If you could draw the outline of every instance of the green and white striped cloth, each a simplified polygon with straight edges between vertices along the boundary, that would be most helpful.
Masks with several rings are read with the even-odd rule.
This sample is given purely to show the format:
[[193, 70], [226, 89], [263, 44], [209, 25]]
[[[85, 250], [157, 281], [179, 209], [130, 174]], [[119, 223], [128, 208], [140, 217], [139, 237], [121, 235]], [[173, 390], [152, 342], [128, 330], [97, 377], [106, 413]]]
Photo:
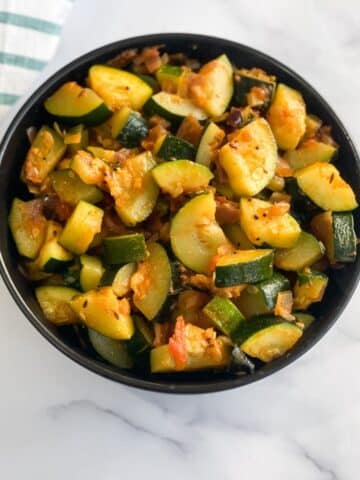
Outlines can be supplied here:
[[73, 0], [0, 0], [0, 120], [24, 92], [28, 89], [38, 73], [44, 67], [54, 54], [57, 47], [63, 23], [72, 5]]

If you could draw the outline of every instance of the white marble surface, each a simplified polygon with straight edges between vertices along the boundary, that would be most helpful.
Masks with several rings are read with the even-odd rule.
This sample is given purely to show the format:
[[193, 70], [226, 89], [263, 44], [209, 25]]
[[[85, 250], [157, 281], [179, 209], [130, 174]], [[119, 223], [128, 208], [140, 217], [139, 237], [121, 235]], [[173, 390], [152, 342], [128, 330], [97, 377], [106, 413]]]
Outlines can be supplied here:
[[[0, 405], [0, 478], [6, 480], [34, 479], [45, 480], [84, 479], [88, 480], [137, 479], [211, 479], [232, 480], [236, 478], [294, 480], [352, 480], [358, 478], [358, 460], [360, 452], [360, 358], [359, 289], [337, 324], [317, 346], [294, 364], [272, 377], [238, 390], [203, 396], [171, 396], [147, 393], [124, 387], [98, 377], [75, 364], [58, 352], [40, 336], [20, 313], [3, 286], [1, 290], [0, 353], [1, 384]], [[77, 56], [104, 43], [132, 35], [162, 31], [191, 31], [227, 37], [261, 49], [288, 64], [310, 81], [334, 107], [357, 143], [360, 136], [358, 81], [360, 74], [360, 7], [358, 1], [317, 0], [300, 2], [280, 1], [207, 0], [172, 2], [168, 1], [78, 0], [70, 17], [56, 57], [43, 74], [43, 78]]]

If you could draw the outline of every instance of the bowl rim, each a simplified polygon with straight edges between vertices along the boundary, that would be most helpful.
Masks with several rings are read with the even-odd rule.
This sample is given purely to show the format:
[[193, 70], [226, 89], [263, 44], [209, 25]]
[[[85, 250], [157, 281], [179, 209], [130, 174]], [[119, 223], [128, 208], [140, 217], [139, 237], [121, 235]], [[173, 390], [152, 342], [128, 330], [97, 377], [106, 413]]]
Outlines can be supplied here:
[[[228, 390], [247, 385], [273, 374], [294, 362], [308, 351], [322, 338], [338, 319], [350, 300], [358, 284], [360, 276], [360, 269], [358, 268], [352, 284], [344, 294], [342, 301], [326, 324], [295, 352], [290, 356], [285, 355], [272, 362], [272, 367], [265, 371], [257, 370], [252, 374], [236, 377], [203, 381], [199, 384], [189, 382], [179, 383], [173, 382], [165, 383], [152, 379], [148, 380], [129, 376], [109, 365], [99, 362], [95, 359], [86, 357], [78, 351], [61, 340], [41, 322], [22, 297], [6, 265], [2, 249], [0, 249], [0, 273], [6, 286], [15, 302], [25, 316], [36, 329], [44, 337], [58, 350], [70, 359], [90, 371], [118, 383], [144, 390], [156, 392], [186, 394], [213, 393]], [[199, 34], [176, 32], [169, 33], [156, 33], [130, 37], [106, 44], [81, 55], [54, 72], [50, 77], [44, 80], [32, 94], [24, 101], [6, 129], [0, 144], [0, 175], [3, 175], [1, 167], [9, 143], [26, 113], [36, 106], [43, 94], [62, 78], [81, 65], [91, 61], [95, 62], [98, 57], [117, 50], [119, 51], [138, 45], [152, 43], [156, 44], [180, 39], [194, 43], [199, 42], [216, 42], [225, 47], [241, 49], [249, 54], [256, 55], [257, 59], [273, 63], [301, 84], [328, 112], [347, 141], [356, 163], [360, 165], [359, 155], [344, 125], [327, 101], [301, 76], [278, 60], [263, 52], [238, 42], [215, 36]]]

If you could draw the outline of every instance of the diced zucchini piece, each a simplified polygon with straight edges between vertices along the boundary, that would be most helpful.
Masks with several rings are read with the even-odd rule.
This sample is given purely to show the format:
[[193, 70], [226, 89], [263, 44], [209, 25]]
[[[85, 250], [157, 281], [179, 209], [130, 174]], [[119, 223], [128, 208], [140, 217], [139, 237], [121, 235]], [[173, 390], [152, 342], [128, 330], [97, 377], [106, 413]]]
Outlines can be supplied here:
[[311, 271], [307, 271], [303, 272], [299, 272], [297, 281], [294, 287], [294, 308], [302, 310], [306, 310], [312, 303], [321, 301], [325, 292], [327, 285], [328, 281], [328, 277], [324, 274], [319, 272]]
[[137, 76], [149, 86], [153, 91], [153, 93], [155, 93], [159, 91], [160, 89], [159, 83], [158, 83], [157, 79], [152, 76], [153, 75], [137, 73], [135, 75]]
[[320, 128], [322, 124], [322, 120], [317, 117], [316, 116], [311, 114], [307, 114], [305, 120], [306, 130], [304, 135], [304, 139], [309, 139], [314, 137]]
[[122, 264], [144, 260], [147, 255], [147, 252], [144, 235], [139, 233], [131, 234], [118, 236], [108, 237], [104, 239], [104, 256], [106, 264]]
[[180, 79], [184, 71], [182, 67], [175, 65], [165, 64], [160, 67], [156, 72], [155, 76], [160, 85], [161, 89], [166, 92], [175, 93], [177, 92], [178, 87]]
[[243, 291], [238, 299], [236, 299], [236, 304], [247, 319], [248, 318], [264, 314], [269, 313], [274, 309], [276, 302], [278, 293], [289, 289], [290, 285], [288, 279], [279, 273], [278, 272], [274, 272], [273, 276], [267, 280], [250, 285]]
[[255, 283], [270, 278], [273, 273], [273, 250], [267, 249], [258, 249], [254, 250], [239, 250], [234, 253], [220, 256], [216, 262], [215, 277], [215, 283], [216, 287], [228, 287], [238, 285], [245, 283]]
[[87, 125], [96, 125], [102, 123], [109, 117], [111, 113], [102, 100], [93, 90], [83, 87], [73, 81], [64, 84], [51, 96], [44, 102], [45, 109], [59, 121], [69, 124], [74, 124], [83, 123]]
[[92, 154], [92, 155], [98, 159], [102, 160], [107, 163], [115, 163], [116, 161], [116, 151], [93, 146], [88, 146], [86, 150]]
[[113, 280], [112, 285], [113, 290], [115, 294], [119, 297], [125, 296], [131, 289], [130, 283], [131, 277], [136, 271], [136, 263], [129, 263], [122, 266], [117, 272]]
[[292, 271], [300, 271], [321, 259], [325, 250], [322, 244], [314, 236], [309, 233], [302, 231], [296, 243], [292, 248], [276, 250], [274, 261], [276, 267], [283, 270]]
[[124, 340], [131, 338], [134, 332], [134, 327], [132, 319], [130, 315], [130, 306], [128, 300], [124, 299], [119, 300], [116, 296], [111, 287], [102, 287], [95, 290], [91, 290], [75, 297], [71, 301], [71, 306], [88, 328], [91, 328], [104, 335], [113, 339]]
[[104, 101], [107, 106], [112, 110], [117, 110], [123, 106], [128, 106], [138, 111], [152, 95], [152, 88], [137, 76], [127, 71], [104, 65], [93, 65], [89, 70], [88, 77], [89, 85]]
[[48, 221], [47, 228], [46, 238], [44, 243], [35, 262], [39, 270], [49, 273], [59, 272], [64, 270], [73, 260], [73, 255], [60, 245], [59, 241], [62, 231], [61, 225], [53, 221]]
[[297, 221], [288, 213], [284, 213], [272, 203], [254, 198], [242, 198], [240, 201], [240, 220], [241, 226], [249, 240], [254, 244], [259, 246], [266, 244], [276, 248], [290, 248], [294, 246], [300, 235], [301, 229]]
[[25, 162], [23, 166], [22, 175], [24, 180], [35, 185], [40, 185], [45, 179], [49, 173], [53, 170], [64, 154], [66, 149], [63, 139], [56, 131], [44, 125], [37, 134], [27, 154]]
[[113, 339], [103, 335], [95, 330], [88, 328], [88, 334], [90, 342], [96, 352], [104, 359], [111, 364], [119, 368], [128, 369], [133, 368], [133, 360], [129, 354], [126, 341], [118, 340]]
[[159, 140], [156, 144], [154, 152], [157, 157], [167, 161], [175, 159], [184, 159], [193, 160], [195, 156], [195, 150], [192, 144], [186, 141], [171, 134], [164, 134]]
[[135, 332], [131, 339], [127, 341], [127, 347], [129, 352], [134, 356], [140, 355], [150, 349], [153, 343], [154, 339], [154, 334], [147, 321], [145, 321], [142, 317], [138, 315], [134, 315], [133, 319], [135, 326]]
[[15, 198], [12, 203], [9, 216], [9, 226], [18, 251], [20, 255], [30, 258], [35, 258], [44, 242], [47, 229], [47, 222], [42, 212], [43, 206], [42, 201], [37, 199], [25, 202], [17, 198]]
[[165, 162], [155, 167], [152, 171], [153, 177], [161, 190], [175, 198], [186, 192], [196, 192], [206, 188], [213, 177], [212, 172], [207, 167], [188, 160], [173, 160], [175, 161]]
[[284, 159], [289, 162], [290, 165], [293, 170], [297, 170], [308, 166], [317, 162], [330, 162], [336, 151], [335, 147], [331, 145], [311, 139], [303, 143], [295, 150], [288, 150], [285, 154]]
[[73, 310], [70, 305], [71, 299], [80, 293], [77, 290], [62, 286], [54, 286], [48, 285], [35, 288], [35, 294], [38, 302], [47, 320], [56, 325], [66, 325], [75, 323], [79, 321], [77, 314]]
[[241, 228], [239, 224], [233, 223], [235, 224], [226, 224], [222, 227], [227, 237], [234, 245], [237, 249], [242, 250], [246, 250], [255, 249], [255, 247], [249, 240], [244, 232]]
[[166, 300], [170, 290], [172, 277], [172, 273], [169, 260], [165, 250], [159, 243], [148, 243], [149, 256], [143, 262], [139, 263], [137, 271], [131, 278], [131, 287], [134, 292], [133, 301], [135, 305], [144, 315], [149, 320], [153, 320], [160, 311]]
[[253, 73], [244, 69], [235, 72], [234, 79], [234, 93], [232, 103], [237, 106], [243, 107], [247, 105], [255, 108], [259, 108], [263, 111], [269, 107], [275, 90], [275, 82], [261, 76], [259, 78], [255, 77]]
[[91, 203], [99, 203], [103, 198], [103, 193], [95, 186], [84, 183], [76, 173], [71, 169], [65, 169], [63, 170], [59, 170], [52, 172], [49, 176], [51, 183], [51, 185], [58, 196], [64, 201], [72, 205], [77, 205], [82, 200]]
[[357, 239], [354, 227], [354, 222], [352, 214], [347, 212], [342, 213], [324, 212], [314, 217], [311, 222], [311, 229], [315, 235], [325, 246], [327, 256], [331, 264], [339, 262], [354, 262], [356, 258], [357, 248]]
[[307, 313], [301, 312], [293, 312], [294, 315], [296, 319], [297, 324], [304, 330], [308, 328], [313, 322], [315, 319], [316, 318], [312, 315]]
[[258, 358], [264, 362], [268, 362], [280, 357], [290, 350], [302, 336], [302, 329], [297, 326], [293, 323], [285, 322], [280, 317], [264, 316], [262, 317], [257, 317], [242, 323], [238, 330], [239, 334], [238, 342], [242, 350], [251, 357]]
[[219, 330], [227, 336], [231, 338], [235, 335], [240, 323], [245, 320], [243, 315], [232, 301], [225, 297], [216, 296], [202, 309], [205, 314], [211, 321], [214, 327]]
[[106, 268], [106, 269], [101, 279], [100, 284], [101, 287], [106, 286], [112, 286], [114, 280], [117, 273], [119, 269], [119, 265], [111, 265]]
[[195, 161], [207, 167], [211, 165], [213, 161], [217, 151], [220, 147], [225, 137], [225, 133], [217, 124], [213, 122], [209, 122], [202, 135], [200, 141], [196, 155]]
[[104, 212], [103, 210], [85, 201], [80, 201], [67, 222], [59, 240], [60, 244], [72, 252], [79, 255], [86, 252], [97, 233], [101, 231], [101, 226]]
[[79, 124], [69, 129], [66, 133], [64, 137], [64, 142], [67, 146], [67, 150], [66, 153], [71, 157], [76, 154], [79, 149], [84, 149], [88, 146], [89, 138], [89, 131], [85, 128], [83, 124]]
[[179, 126], [186, 116], [193, 115], [199, 121], [205, 120], [207, 117], [206, 113], [201, 109], [197, 107], [189, 100], [181, 97], [175, 94], [164, 92], [159, 92], [151, 97], [149, 101], [144, 106], [144, 111], [148, 116], [157, 115], [167, 120], [175, 127]]
[[190, 96], [196, 104], [206, 111], [210, 116], [215, 117], [222, 115], [227, 108], [233, 95], [233, 68], [227, 56], [224, 54], [202, 66], [197, 76], [190, 84]]
[[104, 178], [107, 166], [103, 161], [95, 157], [86, 151], [80, 150], [74, 156], [70, 163], [70, 167], [80, 178], [85, 184], [103, 186]]
[[357, 208], [358, 204], [356, 200], [355, 195], [350, 185], [343, 180], [338, 170], [331, 164], [318, 162], [294, 172], [299, 186], [308, 197], [317, 205], [324, 210], [339, 211], [348, 211]]
[[283, 150], [292, 150], [296, 148], [306, 129], [306, 107], [301, 93], [283, 84], [278, 84], [272, 103], [267, 113], [267, 117], [279, 148]]
[[150, 353], [151, 373], [158, 373], [182, 371], [190, 371], [211, 368], [223, 368], [230, 364], [232, 347], [225, 341], [223, 337], [214, 337], [209, 345], [207, 331], [192, 324], [185, 325], [185, 343], [186, 361], [182, 368], [177, 367], [172, 351], [168, 344], [152, 349]]
[[219, 246], [232, 246], [225, 236], [223, 231], [217, 223], [215, 219], [216, 204], [212, 193], [205, 193], [195, 197], [187, 202], [177, 213], [171, 222], [170, 237], [172, 249], [177, 258], [185, 265], [189, 268], [199, 273], [208, 273], [209, 263], [212, 257], [217, 254]]
[[221, 148], [219, 158], [220, 164], [227, 174], [231, 188], [237, 195], [250, 196], [255, 195], [264, 189], [274, 175], [277, 163], [277, 150], [276, 143], [269, 125], [266, 120], [262, 118], [258, 118], [239, 130], [235, 137], [228, 143]]
[[145, 119], [137, 112], [135, 112], [125, 105], [119, 111], [115, 112], [111, 119], [111, 127], [112, 135], [115, 139], [119, 140], [123, 147], [128, 148], [134, 148], [139, 146], [144, 138], [147, 136], [148, 128]]
[[134, 157], [126, 159], [121, 167], [112, 172], [106, 179], [110, 192], [115, 200], [115, 207], [118, 214], [122, 221], [128, 226], [132, 226], [145, 220], [151, 213], [156, 203], [159, 191], [158, 187], [152, 176], [151, 171], [156, 164], [150, 152], [144, 152]]
[[105, 270], [100, 259], [95, 256], [85, 255], [81, 255], [80, 258], [81, 267], [80, 274], [80, 283], [81, 287], [84, 292], [94, 289], [98, 287]]

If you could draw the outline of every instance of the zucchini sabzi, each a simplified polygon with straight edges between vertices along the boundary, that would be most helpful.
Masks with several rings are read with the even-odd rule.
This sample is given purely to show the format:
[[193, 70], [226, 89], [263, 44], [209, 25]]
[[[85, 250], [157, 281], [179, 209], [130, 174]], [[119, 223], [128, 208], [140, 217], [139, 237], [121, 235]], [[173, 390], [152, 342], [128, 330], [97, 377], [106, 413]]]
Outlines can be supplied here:
[[308, 109], [302, 93], [259, 68], [232, 64], [232, 59], [224, 53], [202, 64], [164, 51], [163, 47], [155, 46], [125, 53], [129, 63], [120, 69], [111, 64], [91, 65], [85, 78], [70, 79], [45, 99], [46, 123], [39, 127], [24, 159], [20, 179], [29, 193], [12, 198], [8, 220], [21, 271], [31, 283], [45, 320], [60, 328], [82, 330], [87, 348], [99, 361], [111, 364], [112, 368], [141, 370], [143, 376], [199, 370], [243, 369], [245, 374], [289, 352], [316, 320], [316, 304], [323, 302], [335, 274], [329, 275], [331, 269], [356, 260], [358, 243], [352, 213], [359, 206], [347, 172], [341, 168], [342, 148], [332, 139], [330, 127]]

